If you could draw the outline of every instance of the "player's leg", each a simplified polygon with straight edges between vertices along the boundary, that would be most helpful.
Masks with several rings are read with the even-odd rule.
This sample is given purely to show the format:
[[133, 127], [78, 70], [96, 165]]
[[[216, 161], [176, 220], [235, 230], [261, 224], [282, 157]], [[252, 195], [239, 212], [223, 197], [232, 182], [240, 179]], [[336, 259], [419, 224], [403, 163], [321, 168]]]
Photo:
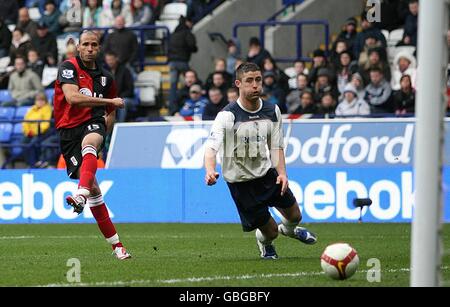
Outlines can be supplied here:
[[82, 141], [81, 149], [82, 157], [82, 162], [80, 170], [80, 179], [78, 187], [78, 192], [88, 197], [90, 194], [90, 190], [93, 186], [97, 169], [97, 165], [98, 151], [100, 149], [103, 142], [103, 136], [97, 133], [90, 133], [85, 136]]
[[281, 224], [278, 225], [278, 230], [281, 234], [289, 237], [294, 238], [306, 244], [315, 244], [317, 241], [317, 236], [306, 228], [298, 226], [302, 218], [300, 210], [298, 205], [295, 200], [294, 204], [288, 207], [275, 207], [282, 215], [281, 220]]
[[127, 253], [127, 252], [120, 240], [114, 225], [111, 220], [99, 186], [97, 181], [94, 177], [94, 181], [90, 191], [91, 192], [89, 197], [87, 203], [97, 223], [100, 230], [104, 236], [107, 242], [111, 244], [113, 250], [116, 257], [120, 260], [131, 258], [131, 255]]
[[255, 233], [258, 247], [261, 253], [261, 258], [266, 259], [277, 259], [278, 257], [273, 242], [278, 236], [278, 228], [277, 224], [274, 219], [270, 217], [269, 221], [264, 225], [257, 228]]
[[274, 247], [272, 241], [278, 237], [278, 230], [276, 222], [273, 219], [270, 214], [267, 206], [259, 199], [261, 195], [257, 195], [264, 189], [260, 188], [259, 181], [252, 181], [236, 183], [227, 183], [232, 197], [235, 203], [241, 222], [242, 228], [244, 232], [250, 232], [256, 230], [256, 236], [257, 244], [261, 253], [261, 258], [266, 259], [274, 259], [278, 258]]
[[68, 204], [74, 208], [74, 212], [81, 213], [91, 193], [91, 189], [94, 182], [97, 169], [97, 153], [103, 143], [105, 132], [105, 126], [102, 124], [92, 124], [87, 126], [82, 138], [81, 145], [81, 167], [77, 168], [77, 178], [79, 178], [78, 190], [75, 194], [67, 197], [66, 200]]

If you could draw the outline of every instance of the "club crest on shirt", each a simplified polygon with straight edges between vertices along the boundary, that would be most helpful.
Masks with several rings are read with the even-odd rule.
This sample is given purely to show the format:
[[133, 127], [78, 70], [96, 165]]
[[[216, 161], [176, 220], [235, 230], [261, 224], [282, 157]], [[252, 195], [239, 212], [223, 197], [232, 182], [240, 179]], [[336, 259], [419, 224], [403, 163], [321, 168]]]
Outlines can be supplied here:
[[101, 79], [101, 84], [104, 88], [106, 86], [107, 78], [104, 76], [102, 76]]
[[72, 79], [74, 76], [74, 71], [69, 69], [66, 69], [62, 71], [62, 77], [68, 79]]

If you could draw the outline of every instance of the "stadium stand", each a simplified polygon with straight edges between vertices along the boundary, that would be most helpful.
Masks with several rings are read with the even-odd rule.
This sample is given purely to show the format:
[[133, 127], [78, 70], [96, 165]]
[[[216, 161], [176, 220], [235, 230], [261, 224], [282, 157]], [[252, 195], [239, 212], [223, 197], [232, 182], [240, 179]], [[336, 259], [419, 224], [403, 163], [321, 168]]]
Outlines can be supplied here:
[[11, 136], [13, 128], [13, 125], [10, 123], [1, 123], [0, 121], [0, 143], [9, 143], [11, 140]]
[[161, 86], [161, 72], [157, 71], [144, 71], [139, 73], [135, 82], [135, 87], [138, 89], [140, 105], [145, 106], [156, 106], [157, 100]]
[[14, 119], [14, 117], [16, 109], [15, 107], [0, 107], [0, 120], [10, 121]]
[[161, 16], [160, 14], [160, 20], [164, 21], [165, 20], [178, 20], [180, 16], [187, 16], [188, 6], [186, 3], [169, 3], [164, 6]]

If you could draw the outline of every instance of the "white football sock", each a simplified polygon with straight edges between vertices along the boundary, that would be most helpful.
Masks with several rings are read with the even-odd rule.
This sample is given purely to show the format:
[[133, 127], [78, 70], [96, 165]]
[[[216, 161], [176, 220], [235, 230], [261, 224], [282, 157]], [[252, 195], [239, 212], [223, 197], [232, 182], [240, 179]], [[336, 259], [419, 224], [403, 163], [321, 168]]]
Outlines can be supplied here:
[[76, 193], [76, 195], [84, 195], [82, 196], [86, 197], [86, 200], [90, 195], [90, 191], [87, 189], [83, 188], [79, 188]]
[[264, 235], [258, 228], [256, 231], [256, 237], [259, 242], [266, 246], [266, 245], [270, 245], [271, 244], [273, 240], [270, 240], [265, 236]]
[[116, 233], [115, 235], [111, 237], [106, 239], [107, 242], [113, 245], [116, 244], [118, 244], [120, 242], [118, 234]]
[[278, 225], [278, 230], [280, 234], [290, 237], [295, 237], [294, 230], [298, 225], [298, 223], [293, 222], [289, 222], [285, 219], [283, 219], [281, 224]]

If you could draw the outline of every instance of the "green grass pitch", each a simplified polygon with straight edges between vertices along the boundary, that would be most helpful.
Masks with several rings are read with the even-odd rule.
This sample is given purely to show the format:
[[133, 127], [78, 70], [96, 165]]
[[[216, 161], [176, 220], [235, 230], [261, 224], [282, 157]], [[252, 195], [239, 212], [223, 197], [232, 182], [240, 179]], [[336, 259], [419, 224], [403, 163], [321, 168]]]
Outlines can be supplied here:
[[[120, 224], [116, 225], [122, 240], [133, 257], [131, 260], [119, 261], [112, 256], [110, 247], [102, 237], [95, 224], [47, 225], [0, 225], [0, 286], [177, 286], [207, 287], [212, 286], [265, 286], [409, 286], [410, 246], [410, 224], [350, 224], [308, 224], [308, 228], [317, 233], [319, 241], [316, 245], [308, 246], [289, 238], [279, 237], [275, 243], [280, 260], [260, 260], [253, 233], [243, 233], [238, 224]], [[335, 242], [347, 242], [357, 250], [360, 258], [360, 265], [356, 275], [345, 281], [333, 281], [322, 273], [319, 257], [326, 246]], [[443, 279], [450, 282], [450, 256], [448, 252], [450, 244], [450, 225], [445, 225], [443, 233], [444, 245], [448, 250], [443, 259], [442, 270]], [[381, 265], [381, 282], [369, 283], [367, 279], [367, 261], [371, 258], [379, 258]], [[81, 265], [81, 283], [69, 283], [65, 275], [72, 268], [66, 264], [70, 258], [77, 258]]]

